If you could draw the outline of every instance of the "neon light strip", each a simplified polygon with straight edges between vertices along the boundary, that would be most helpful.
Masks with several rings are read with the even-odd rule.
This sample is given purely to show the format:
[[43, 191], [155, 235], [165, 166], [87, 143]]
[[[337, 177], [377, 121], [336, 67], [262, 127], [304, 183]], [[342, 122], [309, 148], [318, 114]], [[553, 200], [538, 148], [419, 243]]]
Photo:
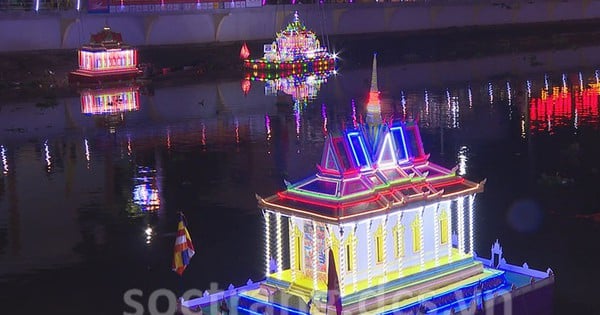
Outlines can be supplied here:
[[475, 194], [469, 196], [469, 234], [470, 238], [469, 243], [470, 244], [469, 248], [469, 252], [472, 256], [474, 253], [474, 204]]
[[81, 0], [77, 0], [76, 6], [76, 10], [79, 11], [80, 11]]
[[277, 271], [279, 275], [281, 275], [282, 269], [283, 260], [282, 255], [282, 240], [281, 219], [281, 213], [277, 212], [276, 215], [276, 243], [277, 267]]
[[270, 228], [269, 215], [270, 215], [268, 211], [264, 211], [265, 227], [265, 275], [268, 277], [270, 273]]
[[0, 147], [0, 156], [2, 161], [3, 169], [3, 174], [6, 175], [8, 174], [8, 165], [6, 153], [5, 147], [3, 145], [1, 146]]
[[443, 211], [447, 211], [448, 219], [447, 237], [448, 257], [448, 262], [452, 262], [453, 261], [452, 256], [452, 212], [451, 205], [452, 201], [446, 201], [445, 204], [445, 210]]
[[403, 149], [404, 155], [407, 158], [400, 160], [398, 160], [396, 156], [396, 158], [398, 163], [401, 164], [406, 162], [409, 160], [409, 156], [408, 151], [406, 144], [406, 140], [403, 128], [400, 126], [396, 126], [398, 127], [394, 127], [390, 128], [390, 133], [396, 130], [399, 130], [401, 135], [402, 140], [403, 140], [401, 149]]
[[433, 219], [434, 221], [434, 254], [435, 266], [439, 266], [439, 249], [440, 237], [439, 218], [438, 213], [439, 207], [439, 203], [437, 203], [436, 207], [433, 211], [434, 215]]
[[[345, 278], [345, 274], [347, 269], [346, 262], [346, 247], [345, 245], [348, 241], [344, 242], [343, 237], [343, 236], [340, 232], [340, 236], [339, 243], [340, 245], [338, 249], [339, 251], [339, 256], [340, 264], [339, 262], [340, 280], [341, 285], [340, 292], [341, 296], [345, 296], [345, 285], [346, 287]], [[348, 239], [348, 236], [345, 238]]]
[[367, 280], [367, 286], [370, 287], [372, 286], [372, 271], [371, 273], [372, 265], [372, 246], [371, 223], [372, 221], [364, 222], [366, 223], [367, 243]]
[[48, 140], [45, 140], [44, 144], [45, 160], [47, 164], [47, 172], [50, 172], [51, 170], [52, 165], [50, 152], [48, 144]]
[[425, 247], [424, 240], [424, 215], [425, 207], [422, 207], [422, 210], [417, 212], [417, 214], [419, 221], [419, 229], [420, 229], [419, 233], [420, 251], [420, 269], [423, 270], [425, 269], [425, 250], [424, 245]]
[[316, 223], [313, 219], [311, 223], [313, 227], [312, 244], [312, 261], [313, 267], [312, 265], [313, 281], [313, 288], [314, 290], [318, 290], [318, 262], [317, 257], [318, 253], [317, 242], [317, 235], [316, 230], [317, 228]]
[[40, 1], [41, 0], [35, 0], [35, 11], [37, 12], [39, 11]]
[[355, 232], [356, 234], [357, 225], [355, 224], [353, 229], [353, 233], [351, 235], [352, 237], [350, 241], [352, 242], [352, 254], [351, 252], [352, 258], [352, 265], [351, 263], [352, 269], [353, 293], [354, 292], [358, 291], [357, 278], [357, 238]]
[[[347, 134], [348, 143], [351, 150], [355, 159], [355, 163], [363, 170], [371, 169], [371, 165], [370, 156], [366, 153], [368, 152], [366, 148], [363, 140], [359, 132], [351, 132]], [[363, 157], [365, 160], [367, 164], [367, 166], [360, 166], [360, 164], [358, 156], [355, 147], [354, 149], [354, 144], [351, 139], [352, 135], [357, 137], [363, 153]]]
[[388, 266], [387, 257], [387, 225], [388, 219], [387, 214], [385, 220], [383, 220], [383, 233], [382, 237], [383, 249], [383, 278], [386, 283], [387, 281], [387, 264]]
[[402, 223], [402, 213], [398, 213], [397, 218], [397, 241], [398, 259], [399, 259], [398, 263], [398, 267], [399, 277], [403, 276], [403, 266], [404, 244], [404, 238], [405, 240], [403, 233], [404, 229]]
[[298, 267], [296, 264], [296, 255], [300, 255], [301, 254], [296, 252], [296, 246], [295, 242], [296, 238], [294, 226], [294, 222], [295, 218], [292, 216], [288, 218], [288, 233], [289, 239], [290, 259], [291, 279], [292, 283], [296, 281], [296, 268]]
[[[309, 315], [309, 313], [305, 313], [297, 310], [286, 307], [279, 304], [274, 303], [267, 301], [257, 299], [247, 295], [243, 295], [242, 298], [250, 300], [266, 306], [272, 306], [272, 307], [287, 311], [294, 314], [305, 315]], [[238, 309], [243, 309], [241, 310], [247, 311], [253, 314], [263, 315], [263, 313], [259, 313], [255, 311], [250, 310], [240, 306], [238, 306]]]
[[464, 210], [464, 197], [459, 197], [457, 200], [457, 204], [458, 218], [457, 222], [458, 226], [458, 237], [459, 239], [458, 248], [461, 254], [465, 254], [465, 228], [464, 223], [465, 225]]

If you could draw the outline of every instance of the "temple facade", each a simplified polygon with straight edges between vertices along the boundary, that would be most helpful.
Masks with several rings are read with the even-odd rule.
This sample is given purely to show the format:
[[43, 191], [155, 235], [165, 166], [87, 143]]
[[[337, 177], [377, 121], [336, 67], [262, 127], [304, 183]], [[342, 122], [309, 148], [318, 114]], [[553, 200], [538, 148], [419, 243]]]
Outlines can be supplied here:
[[[263, 210], [265, 225], [265, 269], [266, 279], [261, 289], [261, 295], [285, 294], [297, 297], [316, 312], [325, 310], [327, 283], [328, 250], [332, 248], [338, 275], [344, 312], [356, 313], [409, 299], [422, 293], [440, 290], [460, 281], [479, 283], [498, 275], [491, 272], [485, 272], [481, 263], [473, 259], [475, 235], [474, 227], [475, 195], [483, 190], [485, 182], [475, 183], [458, 176], [455, 169], [444, 168], [429, 161], [429, 155], [425, 153], [417, 124], [413, 122], [396, 121], [383, 123], [381, 118], [375, 56], [373, 64], [372, 83], [367, 104], [367, 123], [331, 135], [326, 139], [322, 156], [316, 174], [296, 183], [287, 183], [287, 189], [267, 198], [259, 198], [259, 205]], [[371, 298], [374, 306], [365, 308]]]

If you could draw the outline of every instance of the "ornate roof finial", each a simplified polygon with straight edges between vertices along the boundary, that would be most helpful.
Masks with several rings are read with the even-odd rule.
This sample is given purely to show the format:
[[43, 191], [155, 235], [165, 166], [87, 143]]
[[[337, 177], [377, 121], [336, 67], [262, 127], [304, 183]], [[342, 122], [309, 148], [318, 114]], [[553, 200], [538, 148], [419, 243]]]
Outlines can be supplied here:
[[381, 116], [380, 118], [381, 109], [379, 97], [378, 85], [377, 80], [377, 62], [376, 58], [377, 54], [375, 53], [373, 58], [373, 62], [371, 82], [371, 86], [367, 103], [367, 112], [371, 114], [376, 114], [380, 117], [375, 118], [381, 123]]
[[372, 68], [371, 86], [370, 91], [372, 93], [376, 92], [377, 93], [378, 93], [377, 74], [377, 61], [376, 59], [377, 53], [374, 53]]

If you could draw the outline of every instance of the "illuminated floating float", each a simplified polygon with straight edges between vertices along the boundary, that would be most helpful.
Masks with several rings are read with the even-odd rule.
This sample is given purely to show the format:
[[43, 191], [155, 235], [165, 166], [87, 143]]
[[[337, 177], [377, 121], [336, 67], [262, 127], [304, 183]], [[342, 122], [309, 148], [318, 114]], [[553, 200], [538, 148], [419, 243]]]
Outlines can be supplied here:
[[79, 68], [69, 74], [69, 81], [72, 83], [108, 83], [112, 81], [120, 81], [133, 79], [143, 74], [138, 68], [138, 55], [136, 49], [123, 43], [122, 37], [120, 33], [114, 32], [108, 27], [104, 27], [102, 31], [96, 34], [91, 35], [90, 43], [81, 47], [78, 51], [78, 60]]
[[250, 53], [246, 44], [243, 45], [240, 54], [244, 68], [257, 71], [286, 71], [292, 73], [325, 71], [334, 69], [336, 56], [328, 52], [326, 47], [322, 47], [315, 33], [307, 28], [300, 19], [297, 11], [295, 11], [293, 20], [281, 31], [276, 34], [276, 39], [270, 44], [264, 45], [264, 56], [259, 59], [248, 59]]
[[220, 296], [207, 294], [200, 298], [182, 302], [187, 308], [210, 307], [227, 297], [231, 307], [236, 307], [239, 314], [462, 314], [503, 314], [551, 314], [551, 299], [554, 276], [550, 268], [545, 272], [531, 269], [525, 264], [521, 266], [509, 265], [502, 256], [502, 248], [497, 240], [491, 249], [491, 259], [478, 258], [475, 252], [475, 195], [484, 191], [485, 180], [476, 184], [456, 174], [457, 168], [451, 170], [430, 162], [422, 143], [418, 125], [409, 121], [382, 122], [376, 72], [376, 63], [374, 59], [371, 91], [368, 98], [366, 122], [327, 137], [316, 174], [296, 183], [285, 182], [287, 189], [267, 198], [256, 196], [264, 218], [264, 266], [265, 280], [222, 292]]

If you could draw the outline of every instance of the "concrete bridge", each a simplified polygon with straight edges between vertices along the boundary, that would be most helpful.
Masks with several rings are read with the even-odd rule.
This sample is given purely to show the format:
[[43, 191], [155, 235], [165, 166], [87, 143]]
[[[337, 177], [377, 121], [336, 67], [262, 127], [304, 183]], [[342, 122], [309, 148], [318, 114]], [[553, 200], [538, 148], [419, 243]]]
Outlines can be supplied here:
[[272, 5], [272, 6], [168, 12], [150, 12], [95, 14], [74, 11], [6, 12], [0, 13], [0, 52], [15, 51], [73, 49], [89, 41], [89, 35], [98, 31], [107, 24], [116, 31], [122, 33], [127, 43], [138, 46], [193, 44], [259, 40], [269, 40], [289, 20], [292, 13], [297, 9], [307, 26], [320, 35], [336, 35], [393, 32], [406, 32], [443, 29], [457, 27], [510, 25], [572, 21], [582, 21], [600, 18], [600, 1], [594, 0], [573, 1], [549, 0], [465, 0], [435, 1], [409, 2], [322, 4]]

